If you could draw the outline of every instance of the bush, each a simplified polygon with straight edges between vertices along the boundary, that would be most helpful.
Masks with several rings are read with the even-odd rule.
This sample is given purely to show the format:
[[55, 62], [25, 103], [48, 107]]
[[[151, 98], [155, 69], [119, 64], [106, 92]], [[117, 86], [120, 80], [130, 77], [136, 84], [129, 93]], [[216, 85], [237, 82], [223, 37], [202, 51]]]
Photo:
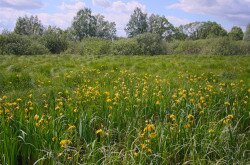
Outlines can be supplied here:
[[190, 40], [187, 40], [183, 41], [178, 41], [171, 45], [173, 46], [172, 48], [172, 52], [175, 54], [184, 54], [188, 55], [193, 54], [200, 54], [202, 50], [203, 46], [203, 45], [202, 41], [196, 40], [197, 41]]
[[68, 53], [72, 54], [87, 55], [103, 55], [108, 54], [110, 53], [110, 49], [111, 41], [103, 39], [95, 38], [87, 38], [85, 39], [84, 39], [80, 42], [70, 42], [69, 45], [69, 49], [65, 52]]
[[162, 41], [160, 35], [151, 33], [143, 33], [145, 34], [138, 35], [136, 38], [136, 40], [141, 52], [141, 54], [148, 55], [153, 55], [162, 54], [163, 52], [163, 48]]
[[62, 31], [55, 29], [50, 28], [43, 36], [42, 39], [42, 41], [46, 47], [50, 52], [54, 54], [58, 54], [67, 50], [68, 44], [68, 42], [65, 35], [62, 34]]
[[248, 55], [246, 54], [250, 55], [250, 42], [246, 41], [239, 41], [235, 42], [235, 43], [238, 49], [236, 50], [238, 50], [238, 54], [241, 55]]
[[239, 55], [250, 54], [250, 43], [242, 41], [235, 41], [231, 40], [227, 37], [220, 37], [222, 38], [218, 38], [204, 39], [192, 41], [193, 40], [179, 41], [175, 41], [171, 43], [169, 43], [167, 47], [166, 45], [165, 47], [167, 54], [182, 54], [191, 55], [195, 54], [195, 55], [199, 54], [210, 55]]
[[138, 55], [142, 53], [138, 44], [136, 40], [137, 39], [131, 38], [127, 39], [120, 39], [113, 42], [111, 48], [111, 53], [115, 55]]
[[203, 50], [202, 50], [201, 54], [218, 55], [235, 55], [239, 54], [239, 49], [235, 43], [235, 42], [231, 40], [227, 37], [221, 37], [223, 38], [219, 38], [209, 39], [204, 42], [207, 43], [203, 46]]
[[16, 34], [12, 33], [14, 34], [0, 35], [0, 54], [4, 54], [23, 55], [29, 55], [44, 54], [48, 53], [48, 50], [42, 45], [37, 41], [31, 39], [27, 36], [20, 35]]

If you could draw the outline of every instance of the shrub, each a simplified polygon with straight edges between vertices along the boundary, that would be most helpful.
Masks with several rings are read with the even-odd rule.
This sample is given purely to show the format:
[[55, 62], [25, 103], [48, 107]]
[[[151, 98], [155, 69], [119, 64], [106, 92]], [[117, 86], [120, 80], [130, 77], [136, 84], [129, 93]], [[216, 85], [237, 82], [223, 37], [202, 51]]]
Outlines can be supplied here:
[[236, 47], [237, 45], [238, 55], [248, 55], [246, 54], [250, 55], [250, 42], [246, 41], [238, 41], [236, 42], [235, 43]]
[[138, 35], [136, 38], [136, 40], [142, 54], [147, 55], [153, 55], [162, 54], [163, 52], [163, 46], [162, 44], [160, 35], [151, 33], [143, 33], [145, 34]]
[[173, 46], [172, 49], [174, 54], [187, 54], [185, 55], [194, 54], [200, 54], [203, 46], [203, 43], [200, 41], [187, 40], [183, 41], [177, 41], [177, 43], [171, 45]]
[[136, 40], [137, 39], [131, 38], [127, 39], [120, 39], [113, 42], [112, 43], [111, 49], [111, 53], [115, 55], [137, 55], [141, 54], [141, 51], [139, 46]]
[[110, 49], [111, 41], [103, 39], [97, 38], [88, 38], [84, 39], [80, 42], [70, 42], [69, 44], [69, 48], [66, 52], [71, 54], [88, 55], [103, 55], [108, 54], [110, 53]]
[[55, 28], [49, 28], [45, 33], [42, 38], [42, 41], [46, 47], [50, 52], [54, 54], [58, 54], [66, 50], [68, 46], [68, 42], [65, 35], [62, 32], [62, 30]]
[[4, 54], [23, 55], [29, 55], [44, 54], [48, 53], [48, 50], [42, 45], [38, 42], [34, 40], [33, 40], [27, 36], [20, 35], [16, 34], [12, 33], [14, 34], [0, 35], [0, 54]]
[[227, 37], [221, 37], [223, 38], [219, 38], [209, 39], [204, 42], [206, 43], [203, 47], [202, 54], [217, 55], [235, 55], [239, 53], [239, 50], [234, 41], [231, 40]]

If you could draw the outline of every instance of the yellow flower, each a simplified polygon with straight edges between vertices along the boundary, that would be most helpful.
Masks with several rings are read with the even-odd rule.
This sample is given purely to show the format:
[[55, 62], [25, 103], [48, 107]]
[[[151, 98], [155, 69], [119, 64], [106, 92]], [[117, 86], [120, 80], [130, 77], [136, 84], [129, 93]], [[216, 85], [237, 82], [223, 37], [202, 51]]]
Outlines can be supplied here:
[[148, 131], [152, 131], [156, 129], [155, 128], [154, 124], [146, 124], [148, 125], [144, 128], [144, 132]]
[[214, 134], [214, 130], [213, 129], [209, 129], [208, 132], [212, 134], [213, 132]]
[[5, 95], [1, 98], [6, 99], [7, 99], [7, 96]]
[[152, 154], [152, 151], [149, 147], [147, 150], [148, 153]]
[[229, 102], [225, 102], [224, 105], [230, 106], [230, 103]]
[[108, 91], [104, 92], [105, 95], [109, 96], [110, 94], [110, 92], [106, 92]]
[[22, 100], [21, 98], [17, 98], [16, 101], [18, 102]]
[[56, 141], [57, 137], [53, 137], [52, 140], [53, 142]]
[[187, 118], [191, 120], [195, 119], [193, 118], [195, 117], [191, 114], [189, 114]]
[[141, 148], [144, 149], [148, 148], [147, 147], [147, 145], [145, 144], [141, 144]]
[[73, 143], [69, 140], [61, 140], [60, 143], [61, 147], [66, 147], [70, 144]]
[[248, 89], [248, 93], [250, 93], [250, 89]]
[[34, 117], [34, 121], [35, 119], [36, 121], [39, 119], [39, 115], [36, 114]]
[[160, 101], [156, 101], [156, 105], [160, 105]]
[[106, 101], [108, 103], [110, 103], [112, 101], [109, 97]]
[[104, 131], [102, 129], [98, 129], [96, 132], [97, 135], [103, 134]]
[[172, 114], [171, 113], [170, 118], [172, 121], [176, 121], [176, 116]]
[[190, 123], [188, 123], [184, 125], [184, 129], [185, 128], [187, 129], [191, 127]]
[[0, 115], [3, 114], [3, 110], [0, 110]]
[[72, 130], [76, 128], [76, 126], [74, 125], [69, 124], [68, 130]]
[[227, 118], [231, 120], [232, 119], [235, 117], [232, 115], [228, 115]]
[[135, 158], [136, 157], [138, 156], [138, 152], [135, 151], [134, 154]]
[[151, 140], [152, 139], [153, 139], [157, 137], [157, 133], [152, 133], [149, 135]]

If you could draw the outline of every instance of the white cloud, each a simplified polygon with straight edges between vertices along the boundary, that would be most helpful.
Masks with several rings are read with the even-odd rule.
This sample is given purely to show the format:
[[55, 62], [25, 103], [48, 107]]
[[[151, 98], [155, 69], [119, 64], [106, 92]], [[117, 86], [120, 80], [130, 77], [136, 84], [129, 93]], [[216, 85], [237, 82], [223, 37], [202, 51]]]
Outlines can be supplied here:
[[120, 0], [111, 2], [108, 0], [92, 0], [92, 1], [95, 6], [99, 6], [105, 8], [105, 10], [101, 13], [100, 14], [104, 15], [107, 20], [116, 23], [117, 33], [120, 36], [125, 36], [125, 32], [124, 29], [129, 20], [131, 14], [133, 13], [134, 9], [138, 7], [142, 9], [143, 12], [146, 12], [146, 5], [140, 3], [136, 1], [134, 1], [124, 2]]
[[109, 0], [92, 0], [93, 5], [98, 6], [106, 7], [110, 7], [111, 3]]
[[[1, 29], [5, 28], [14, 27], [16, 20], [18, 17], [22, 17], [26, 15], [28, 16], [33, 15], [37, 15], [41, 22], [46, 26], [50, 25], [60, 27], [65, 29], [66, 28], [70, 26], [73, 18], [76, 14], [76, 13], [79, 9], [84, 8], [85, 4], [83, 1], [78, 0], [69, 3], [63, 2], [58, 6], [59, 10], [58, 12], [52, 13], [48, 13], [40, 12], [32, 13], [26, 10], [19, 10], [14, 8], [6, 7], [0, 7], [0, 14], [1, 16], [0, 21]], [[9, 29], [12, 30], [14, 29]]]
[[245, 26], [250, 20], [250, 9], [249, 11], [250, 5], [250, 0], [178, 0], [180, 1], [176, 3], [169, 6], [169, 8], [181, 9], [182, 10], [186, 12], [195, 13], [207, 14], [217, 16], [228, 20], [239, 25]]
[[59, 7], [61, 10], [66, 11], [72, 11], [70, 12], [75, 11], [77, 11], [85, 7], [86, 6], [85, 3], [79, 0], [75, 1], [74, 3], [70, 3], [62, 2], [62, 3]]
[[177, 17], [173, 16], [165, 16], [168, 20], [168, 21], [174, 25], [174, 26], [178, 26], [190, 23], [191, 21], [190, 20]]
[[39, 0], [0, 0], [0, 5], [2, 8], [5, 7], [11, 8], [19, 10], [28, 9], [38, 9], [43, 7], [45, 5]]

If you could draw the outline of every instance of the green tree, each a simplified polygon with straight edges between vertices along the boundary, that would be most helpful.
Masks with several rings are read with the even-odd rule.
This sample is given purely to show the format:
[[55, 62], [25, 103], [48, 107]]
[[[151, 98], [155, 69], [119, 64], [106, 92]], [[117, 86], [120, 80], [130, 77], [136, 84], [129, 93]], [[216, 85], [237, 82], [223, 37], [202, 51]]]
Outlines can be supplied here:
[[179, 28], [180, 33], [182, 33], [186, 35], [188, 39], [189, 38], [192, 39], [196, 39], [198, 38], [197, 33], [198, 29], [202, 26], [203, 22], [193, 22], [185, 25], [181, 25]]
[[133, 13], [130, 17], [130, 19], [125, 29], [126, 33], [127, 33], [128, 37], [132, 37], [136, 36], [140, 34], [142, 34], [148, 31], [147, 14], [142, 12], [143, 11], [139, 8], [136, 8]]
[[145, 55], [152, 55], [161, 54], [162, 52], [162, 42], [161, 38], [159, 34], [147, 33], [143, 33], [145, 34], [141, 34], [135, 37], [139, 46], [141, 53]]
[[196, 40], [197, 39], [202, 39], [211, 38], [222, 37], [227, 35], [227, 32], [222, 26], [215, 22], [207, 21], [209, 22], [193, 22], [186, 25], [180, 26], [180, 30], [185, 34], [189, 37], [188, 38]]
[[244, 40], [246, 41], [250, 41], [250, 25], [249, 23], [244, 34]]
[[115, 25], [116, 26], [115, 22], [111, 22], [105, 21], [104, 16], [103, 16], [99, 14], [95, 16], [97, 22], [96, 27], [96, 37], [107, 39], [114, 39], [116, 36], [116, 29]]
[[49, 26], [47, 30], [44, 33], [43, 37], [42, 38], [42, 42], [43, 40], [44, 44], [49, 51], [54, 54], [58, 54], [66, 50], [68, 45], [67, 38], [66, 34], [64, 33], [62, 29], [55, 27], [53, 27]]
[[42, 35], [43, 31], [44, 31], [44, 27], [41, 22], [38, 18], [39, 17], [35, 16], [31, 15], [30, 17], [26, 16], [23, 17], [19, 17], [16, 22], [15, 29], [14, 27], [14, 31], [16, 34], [27, 35]]
[[209, 22], [204, 22], [200, 28], [198, 29], [197, 34], [198, 39], [215, 38], [220, 37], [227, 36], [227, 32], [222, 26], [215, 22], [207, 21]]
[[97, 22], [95, 17], [92, 14], [91, 9], [85, 8], [80, 10], [79, 10], [73, 20], [72, 27], [76, 36], [77, 39], [80, 40], [81, 40], [86, 37], [94, 37], [96, 34], [96, 26]]
[[157, 34], [161, 36], [161, 38], [168, 40], [171, 40], [173, 35], [174, 35], [175, 31], [175, 29], [173, 25], [169, 22], [165, 16], [161, 16], [152, 14], [149, 18], [148, 21], [148, 31], [151, 33]]
[[234, 28], [233, 26], [231, 30], [228, 34], [228, 35], [230, 39], [238, 41], [238, 40], [242, 40], [244, 35], [244, 34], [241, 28], [240, 27], [234, 26]]

